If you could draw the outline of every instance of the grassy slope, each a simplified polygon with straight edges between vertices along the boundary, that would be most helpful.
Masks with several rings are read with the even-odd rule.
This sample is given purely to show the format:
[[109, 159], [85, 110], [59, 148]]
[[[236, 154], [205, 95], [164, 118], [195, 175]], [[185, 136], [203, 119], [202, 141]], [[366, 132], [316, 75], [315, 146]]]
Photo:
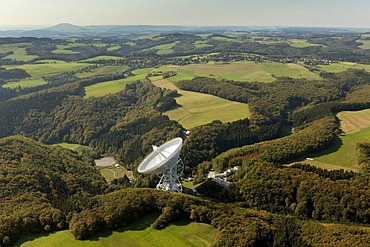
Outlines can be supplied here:
[[100, 173], [108, 182], [113, 180], [116, 178], [121, 178], [125, 175], [130, 178], [131, 178], [132, 180], [133, 176], [132, 172], [129, 171], [123, 167], [119, 167], [117, 168], [113, 166], [109, 167], [98, 168], [100, 172]]
[[271, 75], [278, 76], [288, 76], [294, 78], [300, 78], [319, 79], [318, 75], [309, 71], [301, 65], [297, 64], [264, 63], [244, 62], [234, 62], [236, 63], [224, 64], [214, 64], [210, 63], [206, 64], [197, 64], [182, 66], [163, 66], [156, 70], [166, 71], [171, 70], [177, 71], [177, 75], [170, 78], [171, 81], [176, 82], [182, 80], [189, 80], [195, 77], [200, 76], [212, 77], [218, 79], [224, 79], [249, 82], [253, 81], [266, 82], [272, 82], [276, 79]]
[[349, 68], [360, 69], [364, 69], [369, 72], [370, 72], [370, 65], [360, 64], [348, 62], [341, 62], [339, 63], [335, 63], [328, 65], [319, 65], [320, 68], [328, 72], [336, 73], [345, 71], [349, 69]]
[[116, 93], [124, 89], [126, 85], [130, 83], [135, 81], [144, 79], [147, 75], [150, 69], [138, 69], [131, 72], [135, 75], [134, 76], [123, 79], [116, 80], [103, 82], [99, 83], [89, 86], [85, 87], [85, 98], [92, 97], [92, 96], [96, 97], [100, 97], [111, 93]]
[[164, 113], [172, 120], [176, 120], [187, 129], [197, 126], [212, 122], [214, 120], [219, 120], [223, 122], [234, 121], [239, 119], [243, 119], [250, 116], [248, 105], [246, 104], [235, 102], [211, 95], [182, 90], [178, 89], [175, 85], [168, 80], [160, 80], [152, 83], [157, 86], [178, 91], [182, 96], [176, 99], [177, 103], [182, 106]]
[[24, 61], [26, 62], [38, 57], [39, 56], [27, 55], [25, 47], [30, 46], [30, 43], [18, 43], [14, 44], [0, 44], [0, 53], [4, 53], [6, 52], [13, 51], [14, 54], [10, 55], [4, 58], [10, 59], [14, 59], [20, 61]]
[[67, 149], [74, 150], [78, 149], [79, 148], [89, 148], [88, 146], [80, 145], [81, 144], [65, 143], [58, 143], [56, 144], [52, 144], [55, 146], [60, 146]]
[[358, 164], [356, 151], [356, 147], [357, 143], [364, 142], [370, 142], [370, 109], [367, 110], [350, 112], [340, 112], [337, 116], [341, 121], [341, 127], [345, 132], [350, 133], [343, 136], [339, 136], [335, 141], [334, 145], [328, 149], [316, 154], [311, 156], [315, 159], [312, 161], [305, 160], [303, 162], [311, 164], [322, 168], [329, 169], [335, 169], [358, 170]]
[[156, 46], [152, 48], [148, 49], [151, 50], [159, 50], [155, 53], [158, 55], [162, 55], [169, 54], [173, 53], [173, 48], [172, 50], [173, 46], [175, 46], [178, 42], [179, 44], [179, 41], [175, 41], [175, 42], [165, 44]]
[[13, 82], [9, 82], [6, 84], [2, 86], [5, 88], [16, 88], [19, 86], [23, 88], [35, 87], [38, 86], [43, 85], [48, 83], [42, 79], [26, 79], [22, 80]]
[[341, 123], [341, 129], [346, 133], [356, 132], [364, 129], [368, 127], [370, 127], [370, 109], [365, 109], [367, 110], [355, 111], [344, 111], [337, 114], [337, 117], [340, 119]]
[[108, 231], [103, 232], [89, 240], [82, 241], [74, 240], [72, 235], [67, 231], [61, 231], [45, 236], [31, 236], [25, 237], [14, 246], [30, 247], [35, 246], [39, 247], [50, 246], [57, 247], [62, 246], [75, 247], [92, 247], [115, 246], [151, 247], [168, 246], [180, 247], [193, 246], [195, 247], [210, 246], [217, 232], [212, 226], [204, 224], [195, 223], [191, 223], [187, 221], [179, 221], [160, 231], [152, 229], [150, 226], [154, 221], [157, 216], [153, 215], [149, 215], [126, 227], [117, 231], [112, 232]]
[[100, 60], [118, 60], [122, 59], [122, 57], [114, 56], [98, 56], [96, 57], [91, 58], [84, 60], [79, 61], [82, 62], [90, 62]]
[[11, 68], [18, 68], [23, 69], [33, 77], [38, 77], [50, 75], [55, 74], [76, 70], [90, 66], [89, 65], [89, 64], [70, 62], [72, 63], [64, 63], [36, 64], [29, 64], [18, 66], [6, 66], [4, 67]]

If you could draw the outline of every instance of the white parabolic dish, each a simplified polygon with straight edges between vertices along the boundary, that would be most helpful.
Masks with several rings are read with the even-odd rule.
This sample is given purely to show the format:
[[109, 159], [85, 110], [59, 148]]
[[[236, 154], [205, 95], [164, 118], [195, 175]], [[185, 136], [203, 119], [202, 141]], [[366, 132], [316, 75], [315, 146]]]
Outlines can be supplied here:
[[160, 174], [165, 173], [166, 169], [172, 165], [176, 164], [179, 158], [182, 145], [182, 138], [178, 137], [167, 142], [163, 144], [147, 156], [140, 164], [137, 170], [141, 173], [148, 174]]

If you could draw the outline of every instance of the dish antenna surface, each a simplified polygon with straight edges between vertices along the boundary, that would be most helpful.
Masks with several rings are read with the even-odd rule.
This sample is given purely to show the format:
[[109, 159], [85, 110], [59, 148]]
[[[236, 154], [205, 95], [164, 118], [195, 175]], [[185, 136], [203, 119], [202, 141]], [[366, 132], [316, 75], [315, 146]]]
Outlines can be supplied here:
[[159, 147], [153, 146], [153, 150], [140, 164], [138, 168], [138, 172], [145, 174], [157, 174], [160, 179], [159, 183], [157, 185], [157, 189], [158, 189], [176, 192], [182, 192], [182, 187], [180, 179], [179, 179], [184, 169], [184, 165], [182, 159], [181, 161], [180, 155], [182, 144], [182, 138], [178, 137], [167, 142], [163, 144]]

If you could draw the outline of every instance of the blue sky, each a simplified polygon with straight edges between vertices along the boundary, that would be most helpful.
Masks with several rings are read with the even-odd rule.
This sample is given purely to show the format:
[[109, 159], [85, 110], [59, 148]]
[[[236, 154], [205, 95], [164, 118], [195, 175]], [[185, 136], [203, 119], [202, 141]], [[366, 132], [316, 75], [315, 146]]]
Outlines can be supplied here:
[[109, 25], [154, 24], [173, 25], [231, 25], [254, 26], [298, 26], [343, 27], [370, 27], [370, 0], [270, 0], [150, 0], [0, 0], [0, 26], [23, 26], [27, 25], [48, 26], [66, 22], [78, 25], [94, 25], [98, 24]]

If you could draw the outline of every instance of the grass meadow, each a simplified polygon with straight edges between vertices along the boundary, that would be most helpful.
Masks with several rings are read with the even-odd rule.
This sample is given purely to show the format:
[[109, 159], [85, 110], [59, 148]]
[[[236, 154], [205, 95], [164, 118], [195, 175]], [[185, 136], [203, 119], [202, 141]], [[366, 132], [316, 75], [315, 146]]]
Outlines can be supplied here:
[[246, 118], [250, 116], [248, 104], [230, 101], [216, 96], [200, 93], [182, 90], [178, 89], [173, 83], [168, 80], [160, 80], [153, 82], [153, 84], [160, 87], [178, 91], [181, 96], [176, 99], [177, 103], [182, 106], [164, 113], [172, 120], [178, 121], [183, 126], [187, 129], [212, 122], [214, 120], [218, 120], [225, 122], [233, 121]]
[[35, 78], [35, 79], [30, 78], [32, 79], [25, 79], [18, 81], [8, 82], [4, 85], [1, 87], [8, 88], [15, 88], [19, 87], [23, 88], [27, 88], [39, 86], [47, 84], [48, 83], [44, 80], [40, 78], [39, 79]]
[[369, 110], [346, 112], [342, 112], [337, 115], [341, 122], [341, 128], [347, 134], [338, 136], [335, 140], [333, 145], [329, 148], [313, 155], [312, 154], [313, 161], [306, 160], [302, 162], [311, 164], [323, 168], [332, 170], [333, 169], [341, 169], [358, 171], [358, 163], [356, 151], [356, 144], [363, 142], [370, 142], [370, 108]]
[[81, 241], [75, 240], [68, 230], [60, 231], [46, 235], [33, 235], [25, 236], [13, 246], [32, 247], [66, 247], [100, 247], [113, 246], [117, 247], [121, 246], [146, 247], [203, 247], [210, 246], [213, 242], [217, 233], [216, 229], [207, 224], [195, 223], [185, 220], [177, 221], [162, 230], [154, 230], [151, 226], [158, 216], [156, 215], [149, 215], [127, 226], [116, 231], [111, 231], [107, 230], [100, 233], [88, 240]]
[[237, 62], [226, 64], [217, 64], [213, 63], [203, 64], [195, 64], [183, 66], [163, 66], [153, 71], [168, 71], [173, 70], [177, 72], [176, 76], [170, 78], [171, 81], [176, 82], [182, 80], [190, 80], [199, 76], [211, 77], [219, 80], [223, 79], [247, 82], [257, 81], [260, 82], [272, 82], [276, 80], [276, 77], [288, 76], [294, 78], [320, 79], [319, 75], [311, 72], [299, 64], [264, 63], [256, 63], [246, 61], [248, 62]]
[[10, 68], [18, 68], [23, 69], [33, 77], [39, 77], [51, 75], [65, 72], [70, 71], [81, 69], [89, 66], [89, 64], [80, 63], [74, 62], [66, 63], [60, 62], [62, 63], [56, 63], [34, 64], [28, 64], [17, 66], [5, 66], [3, 67]]
[[333, 63], [328, 65], [319, 65], [320, 69], [321, 69], [328, 72], [335, 73], [342, 72], [347, 70], [351, 68], [356, 69], [364, 69], [369, 72], [370, 72], [370, 65], [353, 63], [351, 62], [341, 62], [337, 63]]
[[110, 81], [103, 82], [92, 85], [85, 87], [85, 98], [94, 97], [100, 97], [104, 96], [108, 94], [112, 94], [117, 93], [125, 88], [126, 85], [133, 82], [138, 80], [142, 80], [146, 78], [147, 74], [150, 70], [151, 69], [138, 69], [131, 72], [135, 75], [128, 78]]

